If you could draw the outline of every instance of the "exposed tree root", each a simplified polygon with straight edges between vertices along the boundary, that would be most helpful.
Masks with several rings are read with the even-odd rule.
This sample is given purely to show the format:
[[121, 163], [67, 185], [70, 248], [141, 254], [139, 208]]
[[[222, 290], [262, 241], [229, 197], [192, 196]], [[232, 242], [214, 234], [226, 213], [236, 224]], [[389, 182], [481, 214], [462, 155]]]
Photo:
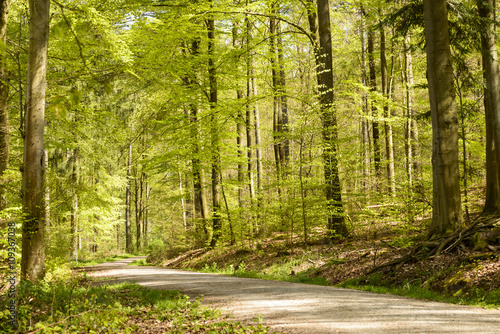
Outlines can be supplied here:
[[[416, 245], [405, 255], [399, 258], [379, 265], [369, 270], [365, 275], [369, 275], [378, 272], [396, 271], [408, 263], [443, 254], [452, 252], [458, 248], [464, 249], [487, 249], [495, 252], [500, 249], [497, 245], [500, 243], [500, 217], [496, 216], [481, 216], [471, 224], [465, 228], [452, 234], [437, 238], [420, 242]], [[485, 254], [481, 254], [481, 256], [496, 257], [492, 252]]]

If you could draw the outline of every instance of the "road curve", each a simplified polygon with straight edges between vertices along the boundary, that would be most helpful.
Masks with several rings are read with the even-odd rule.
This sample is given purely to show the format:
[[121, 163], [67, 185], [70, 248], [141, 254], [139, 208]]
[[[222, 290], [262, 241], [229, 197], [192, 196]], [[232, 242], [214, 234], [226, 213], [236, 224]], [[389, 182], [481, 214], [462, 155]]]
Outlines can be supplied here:
[[117, 282], [130, 281], [153, 289], [179, 290], [191, 296], [204, 295], [203, 303], [213, 305], [229, 311], [237, 320], [246, 321], [262, 317], [264, 324], [273, 330], [285, 333], [453, 333], [500, 333], [500, 311], [486, 310], [479, 308], [416, 300], [402, 297], [330, 287], [284, 282], [234, 277], [154, 267], [134, 266], [127, 265], [137, 258], [130, 258], [86, 268], [94, 271], [91, 275], [100, 277], [107, 276], [115, 277]]

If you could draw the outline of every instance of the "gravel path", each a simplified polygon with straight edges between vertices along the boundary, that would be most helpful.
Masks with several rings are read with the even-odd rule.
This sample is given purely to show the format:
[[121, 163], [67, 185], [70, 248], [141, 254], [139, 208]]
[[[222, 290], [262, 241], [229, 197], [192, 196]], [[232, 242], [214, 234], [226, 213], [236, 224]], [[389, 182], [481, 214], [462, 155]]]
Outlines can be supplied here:
[[477, 308], [422, 301], [401, 297], [330, 287], [294, 283], [243, 278], [153, 267], [135, 266], [126, 265], [138, 258], [133, 258], [104, 264], [87, 268], [95, 271], [92, 276], [108, 276], [115, 277], [117, 281], [131, 281], [147, 287], [158, 289], [175, 289], [191, 296], [204, 296], [203, 303], [213, 305], [228, 310], [237, 320], [246, 321], [262, 317], [264, 324], [274, 330], [286, 333], [449, 333], [500, 333], [500, 311], [493, 311]]

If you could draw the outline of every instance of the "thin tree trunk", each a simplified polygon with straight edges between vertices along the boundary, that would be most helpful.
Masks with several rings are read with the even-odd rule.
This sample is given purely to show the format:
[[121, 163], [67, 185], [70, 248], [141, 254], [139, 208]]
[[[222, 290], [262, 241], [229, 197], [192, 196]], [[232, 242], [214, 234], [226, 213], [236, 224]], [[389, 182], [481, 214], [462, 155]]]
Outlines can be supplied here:
[[[363, 117], [361, 123], [362, 140], [363, 160], [363, 165], [362, 169], [363, 173], [363, 189], [365, 194], [367, 194], [369, 189], [369, 184], [368, 179], [370, 172], [370, 157], [371, 143], [369, 133], [369, 123], [367, 119], [368, 115], [368, 96], [365, 91], [363, 94], [362, 99], [363, 103], [362, 107], [363, 111]], [[366, 36], [364, 16], [366, 15], [363, 8], [361, 8], [362, 23], [360, 35], [361, 35], [362, 59], [362, 82], [363, 86], [367, 87], [368, 85], [367, 69], [366, 58], [367, 51], [366, 40]]]
[[44, 162], [46, 167], [45, 176], [45, 199], [44, 197], [45, 205], [45, 219], [46, 233], [46, 237], [47, 243], [50, 243], [50, 235], [51, 237], [50, 230], [51, 226], [50, 211], [50, 191], [48, 179], [48, 171], [49, 165], [48, 154], [48, 150], [44, 148]]
[[220, 183], [221, 164], [220, 161], [220, 143], [217, 110], [217, 77], [214, 52], [215, 44], [215, 22], [213, 18], [209, 18], [207, 21], [208, 35], [208, 71], [210, 90], [209, 96], [211, 124], [212, 168], [212, 225], [213, 234], [210, 246], [214, 248], [221, 236], [222, 230], [221, 204]]
[[10, 133], [10, 128], [8, 110], [8, 96], [9, 86], [8, 84], [9, 78], [7, 74], [6, 63], [6, 39], [7, 31], [8, 13], [10, 5], [10, 0], [0, 0], [0, 40], [4, 47], [0, 48], [0, 211], [5, 209], [7, 206], [7, 201], [6, 180], [4, 180], [4, 172], [8, 169], [9, 165]]
[[127, 178], [126, 197], [125, 220], [126, 248], [126, 252], [130, 254], [132, 253], [132, 246], [131, 223], [131, 183], [132, 161], [132, 146], [130, 143], [128, 149], [127, 172]]
[[433, 171], [433, 215], [431, 224], [429, 228], [429, 236], [440, 236], [463, 227], [459, 174], [458, 143], [458, 125], [457, 110], [454, 93], [450, 46], [446, 4], [446, 0], [424, 0], [425, 28], [426, 35], [427, 67], [433, 134], [433, 155], [432, 159]]
[[146, 181], [145, 189], [146, 187], [145, 203], [144, 222], [143, 226], [144, 246], [146, 248], [148, 247], [148, 243], [149, 213], [149, 205], [151, 190], [151, 189]]
[[141, 171], [141, 176], [138, 176], [139, 172], [135, 171], [135, 211], [136, 233], [136, 248], [137, 252], [140, 252], [142, 248], [142, 212], [143, 214], [142, 207], [142, 184], [143, 182], [142, 177], [143, 173]]
[[[243, 187], [244, 179], [244, 167], [243, 163], [244, 159], [243, 144], [243, 135], [244, 121], [242, 111], [240, 108], [238, 108], [236, 120], [237, 136], [238, 160], [237, 171], [238, 169], [238, 204], [239, 208], [243, 208], [243, 197], [244, 191]], [[233, 46], [236, 50], [239, 47], [238, 42], [238, 27], [237, 23], [233, 23]], [[238, 85], [236, 92], [238, 101], [242, 101], [243, 97], [243, 93]]]
[[22, 233], [22, 249], [21, 272], [23, 279], [35, 282], [44, 275], [45, 267], [45, 234], [44, 173], [45, 169], [44, 158], [44, 127], [45, 105], [46, 77], [47, 57], [49, 30], [49, 14], [50, 0], [29, 0], [30, 14], [30, 38], [28, 64], [27, 102], [23, 169], [23, 182], [22, 186], [24, 217]]
[[[376, 182], [378, 189], [378, 185], [381, 174], [381, 158], [380, 145], [379, 141], [380, 139], [380, 135], [378, 117], [378, 111], [375, 105], [372, 100], [372, 115], [373, 119], [372, 124], [373, 148], [374, 154], [374, 163], [375, 171], [377, 178]], [[368, 48], [367, 48], [369, 67], [369, 80], [370, 88], [372, 92], [376, 92], [376, 73], [374, 55], [374, 34], [371, 28], [368, 32]]]
[[247, 96], [246, 111], [245, 123], [246, 133], [247, 155], [247, 173], [250, 198], [252, 205], [255, 197], [254, 181], [253, 172], [253, 162], [252, 139], [252, 109], [250, 103], [252, 92], [251, 82], [253, 74], [252, 67], [252, 52], [250, 48], [251, 32], [251, 23], [247, 16], [246, 21], [246, 25], [247, 29], [246, 40], [247, 57], [246, 62], [247, 69], [246, 70], [246, 86], [247, 90], [246, 92]]
[[75, 149], [73, 155], [73, 164], [72, 169], [71, 180], [73, 187], [71, 211], [71, 257], [74, 261], [78, 262], [78, 236], [79, 238], [78, 229], [78, 206], [79, 202], [78, 193], [78, 160], [78, 151], [79, 150]]
[[482, 54], [485, 84], [484, 96], [486, 131], [486, 201], [483, 210], [486, 213], [493, 213], [498, 214], [500, 211], [500, 166], [499, 162], [500, 160], [500, 78], [498, 62], [497, 48], [495, 38], [495, 0], [477, 0], [477, 4], [480, 17], [485, 21], [486, 25], [481, 34]]
[[184, 229], [186, 232], [188, 228], [187, 225], [187, 218], [186, 211], [187, 213], [186, 206], [184, 196], [184, 192], [182, 182], [182, 174], [180, 169], [178, 170], [179, 182], [179, 193], [181, 201], [181, 205], [182, 215]]
[[[255, 146], [257, 173], [257, 186], [258, 194], [262, 189], [262, 175], [263, 171], [262, 156], [261, 142], [260, 125], [260, 112], [257, 104], [255, 101], [254, 106], [254, 117], [255, 139]], [[252, 75], [252, 87], [253, 95], [255, 98], [258, 94], [258, 90], [255, 75]], [[253, 59], [251, 65], [253, 69]]]
[[[390, 122], [386, 120], [384, 123], [385, 129], [385, 136], [387, 167], [387, 177], [389, 185], [389, 193], [392, 197], [396, 196], [395, 178], [394, 161], [393, 139], [392, 126]], [[389, 99], [390, 95], [390, 86], [388, 80], [386, 50], [386, 39], [384, 27], [380, 27], [380, 48], [382, 92], [385, 99]], [[387, 100], [383, 102], [384, 115], [387, 120], [391, 117]], [[391, 78], [392, 76], [392, 71], [391, 72]]]

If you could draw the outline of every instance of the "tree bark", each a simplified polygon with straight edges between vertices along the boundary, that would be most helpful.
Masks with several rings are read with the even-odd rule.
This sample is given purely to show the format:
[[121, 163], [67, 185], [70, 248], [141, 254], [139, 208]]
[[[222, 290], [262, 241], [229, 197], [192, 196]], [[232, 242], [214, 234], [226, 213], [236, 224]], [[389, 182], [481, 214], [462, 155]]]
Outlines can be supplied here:
[[[4, 46], [0, 50], [0, 211], [5, 209], [7, 206], [7, 201], [6, 180], [4, 180], [4, 173], [9, 167], [10, 131], [9, 117], [8, 112], [8, 82], [9, 78], [6, 67], [6, 51]], [[0, 41], [5, 46], [6, 42], [8, 15], [10, 4], [10, 0], [0, 0]]]
[[[362, 99], [362, 103], [363, 117], [361, 121], [362, 142], [363, 160], [363, 165], [362, 169], [363, 177], [363, 181], [362, 181], [364, 193], [367, 194], [370, 187], [369, 186], [368, 178], [370, 174], [370, 149], [371, 143], [369, 133], [368, 108], [368, 94], [363, 91]], [[360, 34], [361, 40], [362, 64], [362, 82], [363, 86], [368, 87], [368, 82], [366, 56], [367, 52], [365, 24], [364, 16], [366, 15], [363, 8], [361, 8], [360, 13], [362, 17], [362, 21]]]
[[73, 162], [71, 178], [71, 182], [73, 186], [71, 213], [71, 259], [77, 262], [78, 260], [78, 249], [79, 251], [78, 242], [78, 206], [79, 202], [78, 193], [78, 149], [75, 149], [73, 153]]
[[338, 142], [338, 133], [333, 90], [332, 53], [330, 20], [328, 0], [317, 0], [319, 44], [320, 47], [318, 57], [319, 64], [318, 73], [318, 89], [320, 97], [320, 113], [323, 125], [322, 133], [324, 149], [323, 151], [328, 219], [327, 227], [329, 238], [344, 237], [348, 235], [348, 231], [345, 223], [341, 192], [341, 188], [338, 165]]
[[[371, 104], [372, 106], [372, 115], [373, 119], [372, 124], [373, 149], [374, 155], [374, 161], [375, 173], [377, 177], [377, 189], [378, 187], [379, 179], [381, 175], [381, 163], [380, 138], [380, 134], [378, 118], [378, 111], [375, 105], [372, 100]], [[369, 29], [368, 34], [368, 44], [367, 48], [369, 68], [369, 78], [370, 90], [375, 93], [377, 89], [376, 80], [376, 72], [374, 56], [374, 33], [372, 29]]]
[[454, 91], [448, 26], [446, 0], [424, 0], [425, 28], [426, 37], [427, 67], [433, 136], [433, 154], [432, 158], [433, 172], [433, 211], [432, 222], [429, 228], [429, 236], [440, 236], [463, 227], [463, 223], [459, 177], [458, 142], [458, 119]]
[[34, 282], [43, 277], [45, 269], [45, 233], [44, 174], [45, 170], [44, 155], [44, 129], [46, 78], [47, 56], [49, 32], [49, 16], [50, 0], [29, 0], [30, 16], [30, 37], [28, 63], [27, 104], [26, 116], [23, 170], [23, 182], [22, 187], [24, 216], [22, 236], [22, 249], [21, 274], [24, 279]]
[[[237, 138], [238, 158], [237, 172], [238, 178], [238, 204], [239, 208], [243, 208], [243, 201], [244, 191], [243, 187], [244, 181], [244, 167], [243, 163], [244, 159], [243, 144], [243, 137], [244, 123], [242, 109], [238, 108], [236, 119]], [[236, 50], [239, 46], [238, 43], [238, 26], [235, 22], [233, 25], [233, 46]], [[243, 93], [241, 89], [238, 84], [236, 92], [238, 101], [242, 101], [243, 97]]]
[[130, 143], [128, 149], [127, 173], [126, 201], [125, 216], [126, 250], [127, 253], [131, 254], [133, 250], [132, 249], [131, 221], [131, 183], [132, 161], [132, 146]]
[[217, 79], [214, 50], [215, 46], [215, 22], [213, 18], [209, 18], [207, 21], [208, 39], [208, 71], [210, 91], [209, 93], [210, 113], [211, 126], [212, 166], [212, 226], [213, 232], [210, 246], [215, 247], [221, 236], [222, 229], [220, 181], [221, 164], [220, 159], [220, 145], [219, 130], [217, 112]]
[[247, 30], [246, 35], [246, 47], [247, 51], [246, 68], [246, 88], [247, 101], [246, 105], [245, 126], [246, 133], [247, 155], [247, 170], [248, 184], [251, 203], [253, 204], [255, 196], [254, 180], [253, 173], [253, 162], [252, 139], [252, 109], [250, 103], [251, 98], [252, 94], [252, 86], [251, 81], [253, 76], [252, 61], [253, 53], [250, 48], [251, 32], [251, 28], [252, 24], [247, 16], [246, 21], [246, 26]]
[[494, 0], [477, 0], [479, 15], [484, 21], [485, 24], [484, 29], [481, 33], [482, 57], [485, 83], [484, 94], [485, 117], [486, 127], [486, 199], [483, 212], [496, 214], [500, 213], [500, 173], [498, 161], [500, 161], [500, 77], [497, 50], [495, 38], [495, 24], [494, 26], [495, 15]]
[[[385, 129], [385, 133], [387, 168], [387, 177], [389, 185], [389, 193], [392, 197], [396, 197], [395, 175], [394, 158], [393, 137], [392, 126], [390, 122], [386, 120], [384, 123]], [[386, 39], [384, 27], [382, 25], [380, 31], [380, 48], [382, 92], [385, 99], [390, 99], [390, 87], [387, 70], [386, 47]], [[387, 120], [391, 117], [388, 101], [383, 102], [384, 115]]]

